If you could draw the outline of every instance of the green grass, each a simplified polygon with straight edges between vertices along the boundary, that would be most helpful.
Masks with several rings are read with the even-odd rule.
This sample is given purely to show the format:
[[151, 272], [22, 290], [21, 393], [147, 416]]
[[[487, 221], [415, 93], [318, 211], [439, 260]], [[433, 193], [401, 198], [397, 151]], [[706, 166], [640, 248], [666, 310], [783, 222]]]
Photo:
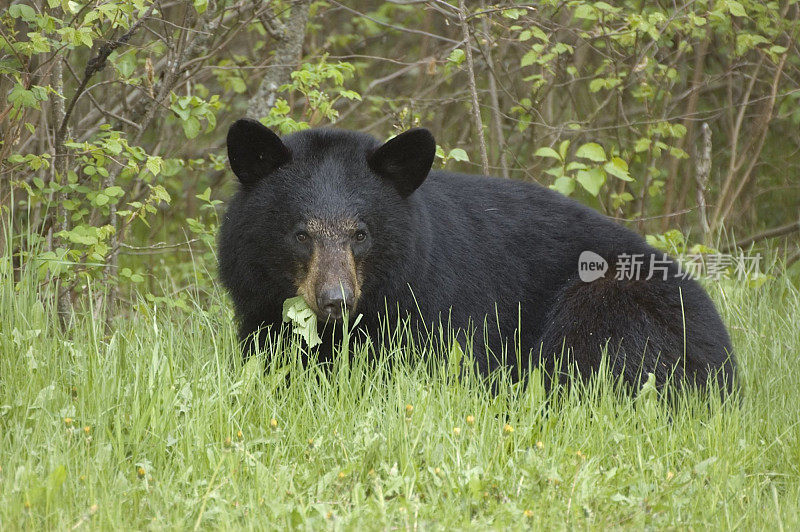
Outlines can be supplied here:
[[[469, 378], [458, 383], [444, 363], [432, 372], [419, 363], [367, 368], [361, 351], [328, 373], [294, 367], [287, 386], [284, 363], [271, 364], [263, 374], [258, 360], [241, 368], [231, 319], [223, 294], [217, 293], [191, 311], [158, 309], [143, 300], [130, 305], [108, 333], [84, 311], [66, 333], [57, 327], [48, 299], [27, 277], [16, 286], [6, 272], [0, 279], [0, 529], [83, 528], [336, 528], [353, 529], [617, 528], [670, 527], [796, 530], [800, 523], [800, 337], [800, 291], [779, 278], [756, 289], [725, 284], [709, 287], [733, 334], [741, 370], [742, 396], [735, 404], [706, 403], [691, 394], [671, 408], [650, 392], [626, 397], [606, 377], [548, 399], [537, 382], [522, 390], [502, 381], [495, 396]], [[289, 365], [299, 345], [275, 346]]]

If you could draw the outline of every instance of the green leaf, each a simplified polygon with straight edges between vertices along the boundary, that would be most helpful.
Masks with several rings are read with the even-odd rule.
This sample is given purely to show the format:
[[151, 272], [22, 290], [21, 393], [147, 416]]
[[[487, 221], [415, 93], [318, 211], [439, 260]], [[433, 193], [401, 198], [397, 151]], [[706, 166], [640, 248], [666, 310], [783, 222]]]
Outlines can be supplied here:
[[735, 0], [728, 0], [727, 3], [728, 9], [731, 14], [738, 17], [747, 17], [747, 13], [742, 4]]
[[552, 158], [558, 160], [562, 160], [562, 157], [553, 148], [547, 147], [542, 147], [537, 149], [534, 155], [540, 157], [547, 157]]
[[189, 116], [187, 119], [181, 122], [184, 132], [188, 139], [193, 139], [198, 135], [200, 131], [200, 123], [198, 119], [193, 116]]
[[191, 110], [181, 107], [178, 105], [174, 105], [170, 107], [181, 120], [188, 120], [191, 114]]
[[529, 51], [525, 54], [523, 56], [520, 63], [521, 67], [529, 66], [535, 63], [541, 54], [539, 51], [534, 49]]
[[629, 182], [634, 181], [629, 175], [627, 162], [619, 157], [613, 157], [610, 161], [605, 164], [603, 168], [608, 173], [624, 181], [628, 181]]
[[137, 64], [136, 49], [132, 48], [124, 53], [117, 55], [115, 59], [111, 62], [122, 78], [127, 78], [131, 76], [135, 70]]
[[122, 146], [119, 140], [114, 138], [108, 138], [105, 143], [105, 147], [114, 154], [117, 155], [122, 152]]
[[575, 18], [590, 20], [597, 20], [597, 14], [595, 8], [589, 4], [583, 3], [578, 5], [573, 14]]
[[563, 176], [558, 178], [550, 188], [559, 192], [566, 196], [570, 195], [574, 192], [575, 186], [575, 180], [571, 177], [567, 176]]
[[596, 78], [591, 81], [589, 85], [590, 92], [594, 93], [606, 88], [606, 80], [603, 78]]
[[103, 191], [104, 194], [110, 197], [120, 197], [124, 194], [124, 190], [119, 186], [110, 186]]
[[147, 158], [147, 159], [145, 164], [148, 170], [155, 176], [159, 174], [162, 168], [162, 161], [161, 157], [155, 156], [151, 156]]
[[689, 156], [687, 152], [677, 147], [670, 147], [669, 150], [670, 155], [678, 159], [688, 159]]
[[80, 40], [83, 44], [89, 48], [91, 48], [93, 44], [92, 34], [90, 29], [86, 28], [87, 29], [81, 29], [78, 33]]
[[559, 165], [545, 170], [545, 173], [552, 176], [557, 178], [563, 176], [565, 173], [563, 165]]
[[110, 198], [106, 194], [102, 193], [98, 193], [95, 198], [93, 202], [96, 206], [100, 206], [101, 207], [105, 205], [109, 202]]
[[[350, 100], [354, 100], [361, 101], [362, 99], [361, 95], [357, 92], [352, 90], [341, 90], [339, 94], [343, 97]], [[244, 90], [241, 91], [244, 92]]]
[[36, 15], [35, 10], [31, 6], [24, 4], [19, 3], [13, 5], [8, 8], [8, 14], [13, 18], [21, 18], [27, 21], [33, 20]]
[[526, 9], [506, 9], [502, 11], [502, 16], [513, 20], [517, 20], [518, 18], [526, 13]]
[[648, 151], [652, 143], [651, 139], [644, 137], [637, 140], [634, 146], [634, 151], [638, 153]]
[[570, 140], [565, 140], [560, 143], [559, 148], [559, 152], [561, 160], [565, 160], [567, 155], [568, 149], [570, 145]]
[[197, 198], [203, 201], [207, 202], [210, 200], [211, 188], [207, 187], [202, 194], [199, 194], [195, 196]]
[[738, 55], [742, 55], [748, 51], [757, 47], [758, 45], [768, 43], [768, 39], [760, 35], [748, 33], [738, 33], [736, 36], [736, 51]]
[[447, 157], [448, 159], [452, 159], [458, 161], [469, 161], [469, 157], [465, 150], [459, 148], [455, 148], [450, 150]]
[[170, 204], [171, 199], [170, 195], [162, 185], [157, 185], [155, 186], [151, 186], [151, 198], [163, 201]]
[[589, 166], [583, 163], [575, 161], [572, 161], [566, 165], [566, 171], [571, 172], [569, 171], [580, 170], [586, 170], [590, 168]]
[[457, 48], [452, 51], [448, 57], [448, 62], [449, 62], [455, 65], [460, 65], [464, 61], [466, 56], [464, 50]]
[[39, 103], [40, 99], [37, 95], [37, 93], [32, 90], [26, 90], [22, 84], [16, 83], [8, 95], [8, 101], [13, 104], [16, 108], [25, 107], [39, 109]]
[[531, 26], [528, 30], [532, 32], [533, 36], [540, 40], [544, 42], [549, 42], [549, 38], [546, 33], [537, 26]]
[[600, 168], [594, 168], [590, 170], [582, 170], [577, 172], [576, 179], [587, 192], [596, 197], [599, 193], [600, 189], [606, 180], [606, 173]]
[[292, 332], [304, 339], [309, 347], [313, 347], [320, 344], [321, 340], [317, 331], [317, 322], [316, 315], [301, 295], [284, 301], [283, 308], [283, 321], [292, 323]]
[[457, 379], [462, 373], [462, 367], [461, 362], [465, 356], [460, 344], [455, 339], [449, 351], [449, 355], [447, 359], [449, 374]]
[[606, 162], [606, 155], [603, 147], [596, 143], [590, 142], [579, 147], [576, 153], [576, 157], [585, 158], [597, 162]]

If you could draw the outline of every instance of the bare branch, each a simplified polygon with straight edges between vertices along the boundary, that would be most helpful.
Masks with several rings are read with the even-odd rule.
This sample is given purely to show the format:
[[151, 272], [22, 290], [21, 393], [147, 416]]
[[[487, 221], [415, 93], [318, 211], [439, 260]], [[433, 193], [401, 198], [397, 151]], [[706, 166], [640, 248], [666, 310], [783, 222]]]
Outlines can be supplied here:
[[346, 6], [343, 4], [335, 0], [331, 0], [331, 3], [351, 13], [380, 25], [394, 29], [402, 32], [423, 35], [435, 39], [454, 44], [460, 44], [460, 42], [443, 36], [416, 29], [408, 28], [387, 23], [383, 21], [379, 20]]
[[462, 29], [466, 56], [469, 89], [471, 93], [472, 99], [473, 117], [480, 148], [482, 166], [484, 175], [489, 175], [489, 165], [486, 144], [483, 132], [483, 125], [481, 117], [476, 86], [473, 60], [471, 46], [471, 33], [465, 15], [466, 8], [464, 0], [459, 0], [459, 17]]
[[770, 229], [741, 240], [732, 245], [722, 246], [721, 251], [726, 253], [737, 248], [746, 248], [755, 243], [764, 240], [788, 235], [800, 231], [800, 221], [796, 221], [782, 226]]
[[[741, 193], [745, 185], [749, 182], [752, 172], [759, 160], [759, 156], [763, 148], [769, 129], [769, 125], [773, 117], [774, 110], [778, 86], [788, 56], [785, 52], [781, 59], [774, 76], [771, 88], [770, 96], [767, 102], [765, 111], [762, 115], [761, 131], [757, 141], [755, 149], [749, 154], [748, 166], [742, 174], [736, 187], [729, 200], [725, 205], [720, 216], [714, 220], [717, 225], [727, 218]], [[724, 198], [720, 197], [720, 208]]]

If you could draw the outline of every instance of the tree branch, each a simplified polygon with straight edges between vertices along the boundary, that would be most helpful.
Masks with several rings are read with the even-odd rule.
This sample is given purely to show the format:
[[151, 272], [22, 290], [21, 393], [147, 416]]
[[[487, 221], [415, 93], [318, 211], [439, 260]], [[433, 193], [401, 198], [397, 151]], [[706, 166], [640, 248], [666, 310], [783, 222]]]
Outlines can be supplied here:
[[800, 221], [796, 221], [782, 226], [770, 229], [741, 240], [732, 245], [723, 246], [719, 251], [726, 253], [737, 248], [745, 248], [754, 243], [764, 240], [788, 235], [798, 231], [800, 231]]
[[471, 47], [471, 35], [465, 14], [466, 9], [464, 0], [459, 0], [459, 17], [462, 29], [466, 56], [468, 79], [469, 88], [472, 97], [473, 117], [480, 148], [482, 167], [484, 175], [489, 175], [489, 165], [486, 144], [483, 131], [483, 125], [481, 117], [476, 85], [472, 52]]

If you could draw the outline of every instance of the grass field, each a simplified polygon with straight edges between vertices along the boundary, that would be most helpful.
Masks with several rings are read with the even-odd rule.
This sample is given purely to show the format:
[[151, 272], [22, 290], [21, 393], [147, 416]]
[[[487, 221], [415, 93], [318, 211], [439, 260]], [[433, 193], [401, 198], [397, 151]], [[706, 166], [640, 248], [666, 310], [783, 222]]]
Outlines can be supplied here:
[[[687, 395], [671, 408], [648, 389], [635, 398], [621, 394], [607, 377], [548, 398], [536, 382], [524, 389], [501, 382], [496, 396], [468, 378], [459, 382], [445, 364], [431, 372], [420, 364], [367, 368], [361, 352], [329, 373], [294, 368], [287, 386], [284, 363], [270, 364], [264, 373], [259, 360], [240, 366], [231, 315], [219, 292], [191, 311], [158, 309], [142, 300], [131, 305], [108, 333], [85, 312], [67, 332], [62, 332], [32, 282], [23, 280], [16, 288], [5, 267], [0, 288], [0, 529], [259, 528], [406, 529], [567, 528], [588, 529], [657, 527], [791, 530], [800, 528], [800, 292], [784, 279], [773, 280], [756, 289], [717, 283], [709, 288], [732, 332], [741, 370], [742, 398], [726, 405]], [[275, 346], [290, 366], [297, 345]]]

